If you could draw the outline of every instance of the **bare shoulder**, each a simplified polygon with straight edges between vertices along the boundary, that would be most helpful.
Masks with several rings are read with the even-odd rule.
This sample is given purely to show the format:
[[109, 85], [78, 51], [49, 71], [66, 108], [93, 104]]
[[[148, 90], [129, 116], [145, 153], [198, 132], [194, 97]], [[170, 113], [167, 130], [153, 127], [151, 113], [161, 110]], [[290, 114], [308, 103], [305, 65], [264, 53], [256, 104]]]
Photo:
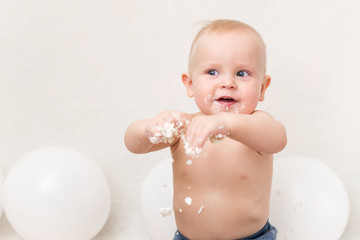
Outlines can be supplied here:
[[261, 110], [256, 110], [250, 115], [257, 116], [262, 116], [272, 118], [274, 117], [269, 113], [265, 111]]

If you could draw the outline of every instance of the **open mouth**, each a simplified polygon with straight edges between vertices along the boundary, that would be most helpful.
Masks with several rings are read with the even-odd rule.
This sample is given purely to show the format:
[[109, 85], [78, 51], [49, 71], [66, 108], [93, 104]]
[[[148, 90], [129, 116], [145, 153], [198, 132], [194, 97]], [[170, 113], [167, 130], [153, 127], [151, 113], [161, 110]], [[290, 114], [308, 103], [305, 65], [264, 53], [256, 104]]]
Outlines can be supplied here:
[[231, 97], [225, 96], [223, 96], [215, 100], [217, 101], [227, 103], [236, 102], [236, 100]]
[[229, 97], [222, 97], [216, 100], [219, 100], [217, 101], [230, 102], [234, 102], [235, 100], [233, 98]]
[[227, 96], [223, 96], [215, 100], [218, 103], [226, 107], [228, 107], [236, 103], [237, 102], [234, 98]]

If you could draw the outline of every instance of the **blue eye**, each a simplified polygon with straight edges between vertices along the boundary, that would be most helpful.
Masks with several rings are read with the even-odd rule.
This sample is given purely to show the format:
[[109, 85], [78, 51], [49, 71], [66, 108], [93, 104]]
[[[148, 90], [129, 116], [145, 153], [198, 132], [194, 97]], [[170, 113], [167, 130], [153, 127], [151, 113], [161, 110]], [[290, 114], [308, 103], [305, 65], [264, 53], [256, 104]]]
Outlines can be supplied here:
[[246, 71], [239, 71], [236, 76], [241, 77], [245, 77], [249, 75]]
[[219, 75], [220, 75], [218, 71], [216, 70], [209, 70], [208, 73], [210, 75], [214, 75], [212, 76]]

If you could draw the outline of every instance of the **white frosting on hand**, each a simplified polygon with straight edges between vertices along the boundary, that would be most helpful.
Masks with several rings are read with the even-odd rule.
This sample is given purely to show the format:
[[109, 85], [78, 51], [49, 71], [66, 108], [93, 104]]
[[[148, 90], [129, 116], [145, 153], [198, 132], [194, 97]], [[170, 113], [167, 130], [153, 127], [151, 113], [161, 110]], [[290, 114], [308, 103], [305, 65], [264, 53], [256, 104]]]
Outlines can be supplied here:
[[198, 158], [202, 150], [202, 148], [195, 147], [190, 145], [185, 139], [185, 137], [183, 137], [184, 144], [185, 154], [193, 158]]
[[150, 137], [149, 136], [149, 140], [152, 144], [167, 143], [173, 143], [174, 140], [182, 133], [182, 129], [179, 129], [185, 125], [181, 122], [174, 123], [170, 123], [166, 122], [163, 127], [158, 126], [157, 129], [159, 132]]
[[218, 143], [222, 141], [226, 136], [227, 135], [219, 134], [218, 135], [209, 137], [210, 142], [213, 143]]

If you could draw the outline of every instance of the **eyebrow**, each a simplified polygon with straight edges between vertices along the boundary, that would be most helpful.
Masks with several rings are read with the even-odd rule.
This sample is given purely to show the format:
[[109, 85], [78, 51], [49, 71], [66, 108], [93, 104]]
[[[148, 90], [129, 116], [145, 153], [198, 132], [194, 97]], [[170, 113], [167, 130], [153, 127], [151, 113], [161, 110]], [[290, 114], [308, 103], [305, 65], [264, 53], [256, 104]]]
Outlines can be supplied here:
[[[235, 63], [234, 66], [240, 70], [243, 69], [249, 69], [256, 68], [257, 64], [249, 63]], [[201, 69], [210, 68], [215, 67], [213, 68], [218, 68], [222, 66], [222, 63], [220, 62], [215, 62], [211, 61], [213, 62], [207, 62], [199, 66]]]

